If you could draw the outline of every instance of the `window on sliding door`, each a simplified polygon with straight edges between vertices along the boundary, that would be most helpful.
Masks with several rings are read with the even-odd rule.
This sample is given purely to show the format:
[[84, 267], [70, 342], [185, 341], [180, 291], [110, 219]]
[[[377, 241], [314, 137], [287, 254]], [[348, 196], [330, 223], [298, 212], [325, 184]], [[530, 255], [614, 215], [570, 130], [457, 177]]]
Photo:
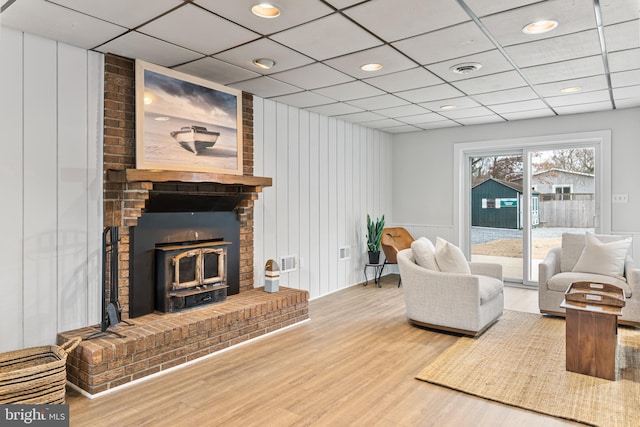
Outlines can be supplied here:
[[530, 161], [530, 176], [529, 181], [534, 194], [539, 202], [539, 224], [531, 229], [529, 271], [529, 281], [536, 282], [538, 278], [538, 265], [544, 258], [550, 248], [560, 246], [562, 233], [567, 232], [575, 232], [596, 231], [596, 207], [598, 172], [596, 165], [596, 151], [594, 147], [572, 147], [563, 149], [527, 150]]
[[592, 231], [610, 233], [610, 132], [604, 131], [561, 136], [478, 143], [464, 143], [455, 146], [454, 168], [458, 171], [455, 176], [457, 195], [456, 215], [460, 245], [472, 261], [498, 262], [502, 264], [505, 281], [532, 287], [537, 286], [538, 266], [551, 247], [560, 246], [563, 231], [577, 232]]

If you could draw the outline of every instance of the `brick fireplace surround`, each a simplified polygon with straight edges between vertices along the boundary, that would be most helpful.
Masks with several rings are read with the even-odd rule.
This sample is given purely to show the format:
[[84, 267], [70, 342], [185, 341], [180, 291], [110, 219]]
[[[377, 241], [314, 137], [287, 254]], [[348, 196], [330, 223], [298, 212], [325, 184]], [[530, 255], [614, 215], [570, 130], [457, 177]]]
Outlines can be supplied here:
[[[121, 338], [111, 334], [84, 341], [68, 356], [67, 380], [92, 396], [150, 375], [211, 354], [222, 349], [308, 319], [308, 291], [282, 288], [276, 293], [266, 293], [262, 287], [254, 288], [253, 229], [253, 204], [263, 186], [271, 186], [271, 178], [253, 177], [253, 108], [251, 95], [243, 93], [243, 173], [241, 177], [231, 175], [172, 172], [157, 175], [135, 169], [135, 64], [133, 60], [112, 55], [105, 55], [104, 118], [104, 226], [117, 226], [120, 234], [118, 263], [119, 267], [118, 290], [124, 319], [129, 319], [129, 294], [130, 228], [136, 226], [138, 218], [142, 215], [150, 192], [157, 191], [181, 193], [242, 196], [242, 201], [235, 211], [240, 224], [240, 293], [227, 298], [224, 302], [175, 313], [154, 313], [130, 319], [131, 326], [121, 323], [109, 329], [125, 336]], [[58, 333], [58, 344], [77, 336], [86, 337], [98, 331], [100, 326]]]

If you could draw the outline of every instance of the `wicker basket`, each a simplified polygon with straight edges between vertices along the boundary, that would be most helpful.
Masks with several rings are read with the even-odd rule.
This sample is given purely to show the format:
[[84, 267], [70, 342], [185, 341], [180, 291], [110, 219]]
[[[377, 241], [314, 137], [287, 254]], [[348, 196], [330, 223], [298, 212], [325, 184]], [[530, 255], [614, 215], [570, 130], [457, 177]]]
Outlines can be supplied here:
[[65, 404], [66, 370], [66, 360], [68, 355], [82, 341], [79, 337], [68, 341], [61, 346], [43, 346], [14, 351], [0, 354], [0, 404]]

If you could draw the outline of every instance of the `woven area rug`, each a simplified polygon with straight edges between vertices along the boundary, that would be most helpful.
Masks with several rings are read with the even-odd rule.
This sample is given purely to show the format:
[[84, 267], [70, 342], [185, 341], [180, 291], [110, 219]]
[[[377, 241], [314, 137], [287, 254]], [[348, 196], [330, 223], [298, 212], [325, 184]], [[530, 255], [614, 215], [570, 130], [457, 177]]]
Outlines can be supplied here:
[[624, 327], [618, 328], [617, 381], [611, 381], [565, 371], [565, 319], [550, 318], [535, 314], [510, 311], [505, 311], [500, 320], [478, 338], [461, 338], [418, 374], [418, 379], [491, 400], [549, 415], [599, 426], [638, 426], [640, 422], [640, 330]]

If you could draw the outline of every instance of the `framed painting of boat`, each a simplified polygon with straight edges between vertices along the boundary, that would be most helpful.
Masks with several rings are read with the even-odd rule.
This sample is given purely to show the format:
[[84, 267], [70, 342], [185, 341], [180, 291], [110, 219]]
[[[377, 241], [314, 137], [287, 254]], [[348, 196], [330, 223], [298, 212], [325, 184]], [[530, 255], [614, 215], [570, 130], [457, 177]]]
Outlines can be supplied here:
[[238, 90], [136, 59], [136, 168], [141, 169], [153, 169], [220, 173], [241, 175], [243, 171], [242, 146], [242, 92]]

